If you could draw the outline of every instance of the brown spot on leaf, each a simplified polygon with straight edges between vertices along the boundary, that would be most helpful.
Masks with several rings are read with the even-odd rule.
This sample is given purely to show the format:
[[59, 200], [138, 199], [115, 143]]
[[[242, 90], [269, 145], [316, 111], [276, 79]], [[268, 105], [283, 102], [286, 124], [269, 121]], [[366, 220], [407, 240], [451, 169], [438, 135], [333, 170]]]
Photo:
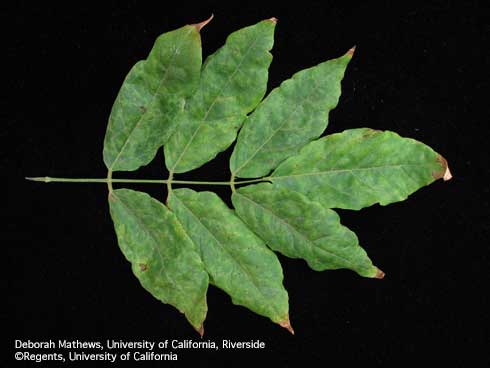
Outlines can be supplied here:
[[214, 17], [214, 14], [211, 14], [211, 15], [208, 19], [204, 21], [199, 23], [193, 24], [191, 25], [194, 26], [197, 30], [199, 32], [200, 32], [202, 28], [208, 24]]
[[441, 166], [441, 170], [432, 173], [432, 175], [436, 180], [441, 178], [445, 181], [451, 180], [452, 176], [447, 161], [443, 156], [439, 155], [437, 157], [437, 161], [439, 162]]
[[376, 267], [376, 276], [375, 274], [374, 278], [379, 279], [383, 279], [385, 277], [385, 273], [383, 271]]
[[140, 271], [144, 272], [147, 271], [148, 267], [147, 264], [141, 263], [138, 265], [140, 269]]
[[117, 201], [117, 197], [114, 195], [112, 191], [109, 191], [108, 197], [109, 201], [115, 202]]
[[277, 18], [273, 17], [269, 18], [268, 20], [274, 23], [275, 24], [277, 24], [278, 20]]
[[377, 134], [382, 132], [380, 130], [376, 130], [371, 128], [366, 128], [363, 134], [362, 135], [363, 138], [368, 137]]
[[277, 323], [282, 327], [286, 329], [293, 335], [294, 335], [294, 330], [290, 324], [289, 315], [286, 319], [280, 322]]
[[140, 106], [139, 108], [142, 113], [145, 113], [147, 110], [145, 106]]

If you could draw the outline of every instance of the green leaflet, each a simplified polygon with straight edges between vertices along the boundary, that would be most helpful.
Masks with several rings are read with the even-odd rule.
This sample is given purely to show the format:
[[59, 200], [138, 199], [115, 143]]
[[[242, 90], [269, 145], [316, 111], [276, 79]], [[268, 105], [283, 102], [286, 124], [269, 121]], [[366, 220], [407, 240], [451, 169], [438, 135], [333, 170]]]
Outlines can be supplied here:
[[357, 236], [346, 227], [341, 225], [338, 215], [332, 210], [325, 208], [318, 203], [309, 200], [301, 194], [284, 188], [273, 188], [273, 184], [263, 183], [238, 189], [233, 193], [232, 200], [237, 213], [249, 227], [265, 241], [270, 248], [292, 258], [301, 258], [307, 261], [310, 267], [317, 271], [345, 268], [350, 269], [365, 277], [383, 278], [384, 273], [374, 266], [364, 250], [359, 246]]
[[163, 204], [144, 193], [125, 189], [113, 190], [109, 196], [110, 209], [120, 247], [127, 260], [131, 262], [133, 272], [140, 281], [143, 287], [155, 297], [164, 303], [171, 304], [184, 314], [193, 327], [202, 334], [204, 321], [207, 313], [206, 295], [208, 284], [208, 276], [201, 261], [197, 250], [174, 215]]
[[272, 47], [275, 24], [275, 19], [261, 21], [255, 25], [238, 30], [229, 36], [224, 46], [207, 59], [202, 72], [200, 84], [195, 95], [189, 101], [185, 109], [178, 117], [179, 129], [175, 131], [164, 148], [166, 166], [170, 172], [181, 173], [194, 169], [213, 159], [217, 154], [230, 146], [236, 137], [237, 131], [248, 113], [253, 110], [265, 95], [268, 77], [268, 70], [272, 57], [269, 51]]
[[234, 304], [242, 305], [261, 315], [269, 317], [273, 321], [290, 330], [288, 311], [288, 295], [282, 284], [283, 279], [282, 268], [276, 256], [265, 245], [226, 205], [217, 195], [211, 192], [196, 192], [189, 189], [172, 190], [169, 200], [169, 205], [189, 235], [200, 249], [201, 258], [210, 277], [211, 283], [222, 289], [230, 295]]
[[192, 95], [198, 84], [202, 59], [201, 52], [201, 43], [199, 31], [206, 22], [195, 25], [188, 25], [160, 36], [156, 41], [154, 46], [147, 59], [136, 63], [125, 79], [113, 106], [110, 116], [104, 143], [103, 158], [108, 169], [114, 171], [131, 171], [149, 163], [154, 157], [157, 151], [167, 140], [175, 128], [175, 116], [183, 108], [185, 99]]
[[408, 195], [440, 178], [445, 177], [449, 171], [445, 159], [429, 147], [415, 140], [401, 137], [395, 133], [387, 131], [383, 132], [365, 128], [359, 128], [328, 136], [308, 144], [297, 155], [286, 160], [274, 171], [270, 179], [276, 186], [289, 188], [304, 194], [313, 200], [320, 202], [324, 207], [352, 209], [357, 210], [378, 203], [385, 205], [406, 199]]
[[327, 126], [329, 112], [337, 105], [341, 90], [341, 82], [346, 68], [355, 50], [351, 49], [342, 57], [324, 62], [314, 67], [300, 71], [284, 82], [270, 93], [267, 97], [246, 120], [238, 136], [237, 142], [230, 160], [230, 171], [238, 177], [248, 178], [259, 177], [266, 175], [286, 158], [295, 154], [308, 142], [319, 137]]

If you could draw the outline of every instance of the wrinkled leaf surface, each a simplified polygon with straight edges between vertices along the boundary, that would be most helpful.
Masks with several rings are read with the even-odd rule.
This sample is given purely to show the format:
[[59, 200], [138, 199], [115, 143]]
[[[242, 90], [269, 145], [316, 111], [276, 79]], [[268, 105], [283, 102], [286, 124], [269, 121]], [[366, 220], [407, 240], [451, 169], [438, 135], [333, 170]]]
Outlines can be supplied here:
[[406, 199], [408, 195], [444, 176], [447, 170], [447, 161], [429, 147], [415, 140], [401, 137], [395, 133], [387, 131], [378, 131], [366, 128], [359, 128], [333, 134], [310, 143], [303, 148], [299, 154], [284, 161], [273, 173], [271, 179], [276, 186], [288, 188], [297, 191], [318, 202], [327, 208], [340, 208], [358, 210], [376, 203], [385, 205]]
[[169, 199], [169, 206], [182, 224], [189, 236], [199, 248], [202, 260], [210, 277], [211, 283], [222, 289], [231, 296], [233, 303], [244, 306], [261, 315], [269, 317], [273, 321], [280, 324], [288, 324], [288, 295], [282, 284], [283, 278], [282, 268], [276, 256], [235, 214], [217, 195], [211, 192], [198, 192], [188, 189], [178, 189], [173, 191]]
[[346, 268], [352, 270], [365, 277], [382, 277], [383, 273], [378, 268], [374, 266], [364, 250], [359, 246], [357, 237], [354, 233], [340, 223], [339, 217], [333, 210], [325, 208], [317, 202], [311, 201], [302, 194], [283, 188], [273, 188], [273, 184], [263, 183], [238, 189], [232, 196], [233, 204], [238, 214], [248, 226], [268, 244], [270, 248], [292, 258], [300, 258], [306, 260], [311, 268], [318, 271]]
[[208, 276], [200, 259], [199, 252], [174, 215], [163, 204], [144, 193], [126, 189], [116, 189], [109, 196], [110, 209], [120, 247], [127, 260], [131, 263], [133, 272], [139, 280], [144, 288], [156, 298], [164, 303], [172, 305], [182, 312], [195, 329], [202, 333], [203, 325], [207, 311], [206, 296], [208, 284]]
[[300, 71], [273, 90], [251, 115], [246, 119], [238, 137], [237, 142], [230, 160], [230, 171], [238, 177], [248, 178], [265, 176], [283, 160], [295, 154], [307, 143], [321, 135], [327, 126], [329, 112], [337, 105], [341, 90], [341, 82], [346, 68], [352, 56], [353, 50], [349, 50], [344, 56], [324, 62], [314, 67]]
[[208, 57], [203, 68], [200, 84], [196, 93], [186, 105], [184, 112], [178, 116], [178, 128], [173, 134], [164, 148], [166, 165], [169, 171], [177, 173], [187, 172], [200, 166], [214, 158], [218, 153], [229, 147], [236, 138], [236, 134], [247, 114], [254, 109], [263, 97], [266, 91], [268, 76], [268, 68], [273, 58], [268, 50], [272, 49], [275, 20], [265, 20], [255, 25], [241, 29], [231, 34], [227, 39], [225, 45], [212, 55]]
[[104, 142], [103, 158], [107, 168], [113, 171], [131, 171], [149, 163], [154, 157], [159, 147], [164, 144], [175, 129], [177, 113], [183, 109], [185, 100], [193, 94], [198, 84], [202, 59], [199, 29], [200, 25], [188, 25], [160, 36], [156, 41], [147, 59], [137, 62], [127, 75], [112, 108]]

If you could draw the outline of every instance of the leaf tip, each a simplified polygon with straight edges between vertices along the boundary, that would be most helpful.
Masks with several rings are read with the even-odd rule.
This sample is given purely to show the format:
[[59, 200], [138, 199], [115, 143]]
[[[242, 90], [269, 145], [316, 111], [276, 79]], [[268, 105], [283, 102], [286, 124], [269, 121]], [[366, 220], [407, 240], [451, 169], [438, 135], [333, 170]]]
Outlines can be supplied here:
[[197, 329], [196, 327], [196, 330], [199, 334], [201, 338], [203, 338], [204, 332], [204, 328], [202, 323]]
[[452, 175], [450, 171], [449, 167], [447, 167], [444, 175], [443, 178], [444, 181], [448, 181], [448, 180], [452, 179]]
[[25, 177], [26, 180], [31, 181], [42, 182], [49, 183], [51, 181], [49, 177]]
[[273, 17], [269, 18], [268, 21], [270, 21], [275, 24], [277, 24], [278, 20], [277, 18]]
[[376, 273], [374, 277], [374, 278], [379, 279], [383, 279], [385, 277], [385, 273], [380, 269], [376, 267]]
[[212, 15], [206, 20], [199, 23], [194, 24], [191, 26], [194, 26], [197, 30], [199, 33], [203, 27], [204, 28], [214, 17], [214, 14], [210, 14]]
[[354, 54], [356, 47], [356, 45], [355, 45], [349, 49], [346, 53], [346, 55], [352, 58]]
[[289, 318], [290, 317], [286, 317], [286, 319], [282, 321], [278, 322], [279, 325], [287, 330], [293, 335], [295, 334], [294, 330], [291, 325]]
[[436, 180], [441, 178], [445, 181], [452, 179], [452, 175], [448, 165], [447, 161], [443, 156], [439, 155], [437, 156], [437, 160], [441, 165], [441, 170], [433, 173], [433, 176]]

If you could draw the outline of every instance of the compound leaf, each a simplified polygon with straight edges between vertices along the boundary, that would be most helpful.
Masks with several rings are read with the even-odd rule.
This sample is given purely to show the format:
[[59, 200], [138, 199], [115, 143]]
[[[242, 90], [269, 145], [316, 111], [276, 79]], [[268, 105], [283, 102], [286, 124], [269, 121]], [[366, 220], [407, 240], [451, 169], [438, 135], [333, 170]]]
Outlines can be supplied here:
[[237, 131], [248, 113], [253, 110], [263, 97], [266, 91], [268, 76], [268, 68], [272, 60], [272, 56], [269, 51], [272, 47], [275, 24], [275, 19], [261, 21], [256, 25], [244, 28], [233, 33], [228, 37], [225, 45], [207, 59], [204, 65], [199, 86], [196, 93], [186, 105], [185, 109], [178, 117], [179, 129], [175, 131], [164, 148], [166, 165], [170, 172], [181, 173], [197, 168], [212, 159], [220, 152], [229, 147], [236, 138]]
[[203, 324], [207, 311], [206, 295], [208, 284], [208, 275], [205, 270], [197, 249], [173, 214], [163, 204], [144, 193], [126, 189], [119, 189], [111, 192], [109, 198], [111, 216], [113, 220], [120, 248], [127, 259], [132, 265], [132, 270], [144, 288], [156, 298], [164, 303], [171, 304], [184, 314], [193, 327], [203, 334]]
[[408, 195], [440, 178], [449, 179], [450, 176], [446, 160], [429, 147], [415, 140], [401, 137], [397, 134], [389, 131], [378, 131], [366, 128], [359, 128], [333, 134], [310, 143], [303, 148], [299, 154], [284, 161], [273, 173], [270, 179], [276, 186], [285, 187], [304, 194], [311, 199], [319, 202], [325, 207], [330, 208], [359, 209], [377, 203], [385, 205], [406, 199]]
[[201, 257], [206, 269], [210, 276], [210, 282], [230, 295], [234, 304], [242, 305], [259, 314], [268, 317], [274, 322], [286, 328], [290, 329], [288, 313], [288, 295], [282, 284], [283, 279], [282, 268], [276, 256], [235, 214], [214, 192], [196, 192], [189, 189], [172, 190], [169, 200], [170, 207], [200, 250]]
[[[225, 44], [202, 64], [200, 31], [211, 19], [160, 35], [146, 60], [136, 62], [126, 77], [112, 108], [104, 141], [103, 158], [108, 170], [107, 179], [92, 179], [36, 177], [27, 179], [45, 182], [104, 182], [108, 184], [110, 211], [120, 247], [141, 285], [157, 299], [178, 309], [202, 336], [207, 310], [206, 294], [209, 282], [229, 294], [234, 304], [243, 306], [293, 332], [289, 319], [288, 294], [283, 285], [283, 271], [274, 250], [292, 258], [304, 259], [313, 270], [350, 269], [365, 277], [382, 278], [385, 274], [373, 265], [354, 233], [340, 223], [339, 216], [331, 208], [360, 209], [377, 203], [384, 205], [406, 199], [408, 195], [440, 178], [448, 181], [451, 176], [446, 160], [428, 146], [392, 132], [362, 128], [349, 130], [317, 139], [327, 127], [329, 112], [337, 105], [341, 91], [341, 81], [355, 49], [342, 56], [297, 73], [278, 87], [261, 103], [266, 91], [276, 20], [272, 18], [234, 32], [227, 39]], [[244, 125], [230, 159], [230, 182], [221, 182], [174, 180], [174, 174], [190, 171], [208, 162], [233, 143], [242, 124]], [[149, 163], [163, 144], [169, 179], [112, 179], [112, 171], [131, 171]], [[168, 207], [144, 193], [126, 189], [112, 190], [112, 182], [166, 183], [168, 188]], [[231, 185], [234, 210], [230, 209], [215, 193], [171, 188], [175, 183]], [[234, 177], [253, 178], [266, 176], [261, 179], [234, 181]], [[235, 189], [236, 184], [262, 183]]]
[[167, 140], [175, 128], [175, 116], [183, 108], [185, 99], [191, 96], [198, 85], [202, 60], [201, 51], [201, 43], [199, 31], [206, 22], [186, 26], [159, 36], [147, 59], [136, 63], [126, 77], [113, 106], [110, 116], [104, 143], [103, 158], [108, 169], [114, 171], [131, 171], [149, 163], [155, 156], [157, 151]]
[[300, 71], [271, 92], [266, 98], [246, 120], [238, 136], [237, 142], [230, 160], [230, 170], [235, 176], [246, 178], [258, 177], [266, 175], [286, 158], [295, 154], [307, 143], [319, 137], [327, 126], [329, 112], [337, 105], [341, 90], [341, 80], [354, 51], [352, 48], [342, 57], [324, 62], [314, 67]]
[[292, 258], [300, 258], [305, 260], [312, 269], [319, 271], [345, 268], [350, 269], [365, 277], [383, 278], [384, 273], [374, 266], [364, 250], [359, 246], [357, 237], [354, 233], [340, 223], [339, 217], [333, 210], [325, 208], [317, 202], [311, 201], [301, 194], [284, 188], [274, 188], [272, 184], [263, 183], [241, 188], [233, 193], [232, 200], [237, 213], [247, 225], [267, 243], [270, 248]]

